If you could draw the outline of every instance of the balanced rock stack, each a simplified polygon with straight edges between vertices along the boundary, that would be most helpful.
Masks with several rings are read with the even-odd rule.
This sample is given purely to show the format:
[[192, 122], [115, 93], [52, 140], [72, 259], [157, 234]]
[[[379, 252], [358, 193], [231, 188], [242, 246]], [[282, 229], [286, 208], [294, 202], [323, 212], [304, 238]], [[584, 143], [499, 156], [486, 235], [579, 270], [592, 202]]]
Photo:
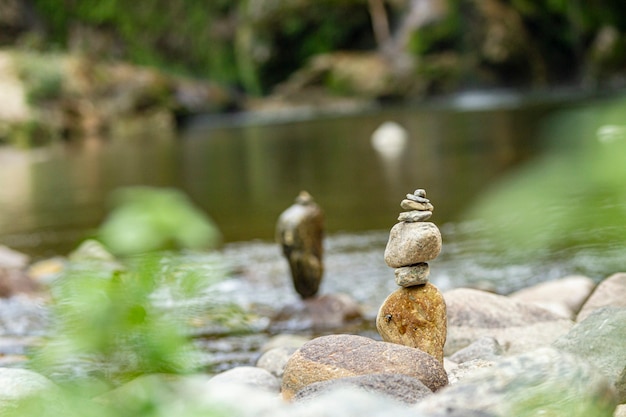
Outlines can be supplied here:
[[406, 211], [399, 214], [398, 222], [391, 230], [384, 256], [386, 264], [395, 270], [395, 283], [401, 287], [388, 296], [379, 310], [376, 322], [377, 329], [384, 341], [417, 348], [431, 355], [443, 363], [443, 349], [446, 338], [447, 327], [445, 302], [441, 292], [427, 280], [431, 269], [427, 262], [433, 260], [439, 255], [442, 245], [441, 233], [435, 224], [426, 221], [431, 217], [434, 207], [426, 197], [426, 190], [418, 189], [401, 202], [401, 207]]

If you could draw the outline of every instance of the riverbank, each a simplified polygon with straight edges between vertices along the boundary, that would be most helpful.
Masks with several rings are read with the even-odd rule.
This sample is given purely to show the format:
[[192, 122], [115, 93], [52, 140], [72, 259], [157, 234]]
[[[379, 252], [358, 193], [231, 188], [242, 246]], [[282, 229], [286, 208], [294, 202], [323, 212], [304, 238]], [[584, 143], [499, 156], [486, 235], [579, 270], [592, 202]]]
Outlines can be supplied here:
[[[514, 415], [529, 415], [547, 408], [554, 416], [588, 415], [611, 416], [616, 405], [625, 403], [623, 379], [626, 354], [623, 348], [626, 274], [617, 273], [596, 284], [587, 277], [573, 276], [534, 285], [504, 296], [470, 288], [451, 288], [443, 292], [448, 312], [448, 334], [443, 365], [448, 385], [432, 394], [419, 379], [390, 370], [371, 373], [372, 360], [384, 365], [386, 359], [368, 356], [361, 350], [344, 350], [331, 339], [340, 336], [371, 340], [376, 346], [383, 343], [375, 332], [355, 333], [347, 328], [327, 329], [322, 340], [305, 328], [298, 334], [278, 333], [257, 345], [254, 363], [214, 368], [213, 372], [184, 376], [146, 375], [118, 387], [101, 388], [96, 398], [80, 400], [69, 397], [59, 403], [70, 414], [90, 402], [101, 415], [129, 407], [151, 405], [162, 411], [181, 406], [178, 415], [191, 415], [198, 410], [224, 412], [231, 416], [286, 415], [308, 416], [313, 415], [345, 416], [365, 412], [369, 415], [416, 415], [426, 417], [460, 415], [495, 416], [511, 415], [513, 407], [521, 407]], [[25, 366], [31, 348], [46, 338], [49, 321], [46, 311], [49, 303], [45, 280], [39, 282], [39, 288], [15, 288], [3, 302], [3, 369], [0, 381], [15, 377], [12, 372]], [[279, 394], [284, 367], [295, 367], [310, 388], [296, 395], [294, 402], [285, 402]], [[294, 353], [304, 347], [306, 358], [319, 366], [342, 370], [342, 378], [314, 381], [320, 376], [306, 375], [310, 367], [289, 363]], [[4, 252], [3, 274], [36, 270], [19, 253]], [[21, 380], [26, 391], [36, 382], [40, 393], [59, 390], [54, 383], [35, 374], [26, 374]], [[333, 351], [334, 364], [325, 364], [308, 344], [311, 339]], [[38, 277], [53, 276], [62, 265], [53, 261], [38, 266]], [[224, 339], [217, 338], [214, 345], [209, 339], [199, 339], [201, 346], [225, 350]], [[252, 336], [233, 336], [248, 344], [253, 340]], [[23, 394], [18, 393], [0, 406], [11, 404]], [[411, 369], [415, 366], [398, 362], [399, 369]], [[622, 417], [624, 409], [622, 405], [614, 415]], [[256, 323], [264, 322], [256, 309]], [[527, 397], [531, 386], [534, 397]]]

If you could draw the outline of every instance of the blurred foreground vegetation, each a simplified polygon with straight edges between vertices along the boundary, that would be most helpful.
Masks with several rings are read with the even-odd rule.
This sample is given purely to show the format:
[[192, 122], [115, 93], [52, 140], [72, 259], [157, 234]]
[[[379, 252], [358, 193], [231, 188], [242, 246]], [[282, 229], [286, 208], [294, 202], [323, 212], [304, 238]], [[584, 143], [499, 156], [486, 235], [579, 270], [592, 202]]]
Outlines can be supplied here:
[[[544, 151], [542, 155], [508, 174], [480, 198], [467, 214], [468, 218], [481, 222], [481, 235], [491, 249], [505, 253], [508, 259], [520, 260], [547, 257], [570, 249], [608, 251], [614, 249], [622, 253], [626, 231], [626, 125], [624, 116], [626, 112], [626, 100], [622, 98], [562, 112], [547, 121], [543, 130]], [[570, 256], [579, 256], [573, 252]]]
[[[116, 192], [116, 204], [101, 229], [104, 245], [96, 240], [87, 240], [69, 255], [63, 268], [50, 284], [50, 326], [44, 339], [29, 355], [28, 367], [49, 378], [57, 385], [26, 399], [9, 414], [20, 417], [33, 415], [94, 417], [123, 416], [224, 416], [228, 413], [201, 399], [192, 398], [190, 393], [203, 387], [203, 378], [196, 387], [191, 375], [209, 371], [206, 358], [192, 338], [200, 326], [235, 333], [247, 331], [248, 314], [229, 301], [215, 298], [209, 287], [225, 278], [225, 270], [218, 255], [208, 256], [218, 243], [218, 228], [181, 193], [173, 189], [130, 187]], [[204, 254], [198, 260], [182, 251], [203, 250]], [[0, 400], [0, 411], [7, 407], [6, 400]], [[176, 252], [163, 251], [172, 247]]]

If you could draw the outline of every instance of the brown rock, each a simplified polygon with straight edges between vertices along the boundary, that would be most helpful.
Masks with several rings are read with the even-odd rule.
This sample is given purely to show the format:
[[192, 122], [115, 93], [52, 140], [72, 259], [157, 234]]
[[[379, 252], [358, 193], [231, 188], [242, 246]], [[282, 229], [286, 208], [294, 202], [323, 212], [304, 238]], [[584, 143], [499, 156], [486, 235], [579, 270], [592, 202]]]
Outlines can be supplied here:
[[395, 343], [420, 349], [443, 363], [443, 350], [446, 339], [447, 330], [446, 315], [446, 306], [443, 296], [434, 285], [428, 283], [424, 285], [405, 288], [401, 288], [389, 295], [382, 305], [378, 313], [376, 324], [379, 333], [386, 342]]
[[432, 357], [421, 350], [395, 344], [377, 341], [361, 336], [340, 334], [319, 337], [302, 346], [288, 361], [284, 371], [282, 383], [282, 394], [284, 398], [290, 400], [300, 389], [317, 382], [360, 375], [391, 373], [407, 375], [418, 379], [434, 392], [447, 384], [447, 376], [442, 364]]
[[389, 267], [396, 268], [407, 266], [435, 259], [439, 255], [442, 245], [442, 241], [440, 232], [436, 225], [430, 222], [401, 222], [392, 227], [384, 255], [385, 261]]
[[608, 306], [621, 307], [626, 307], [626, 273], [620, 272], [610, 276], [598, 284], [596, 288], [584, 304], [581, 309], [576, 319], [577, 322], [581, 322], [594, 311], [602, 307]]
[[288, 261], [294, 286], [299, 295], [304, 299], [312, 297], [317, 294], [324, 273], [323, 256], [324, 213], [308, 192], [302, 191], [296, 199], [294, 204], [280, 214], [276, 227], [276, 239], [280, 243], [284, 255]]

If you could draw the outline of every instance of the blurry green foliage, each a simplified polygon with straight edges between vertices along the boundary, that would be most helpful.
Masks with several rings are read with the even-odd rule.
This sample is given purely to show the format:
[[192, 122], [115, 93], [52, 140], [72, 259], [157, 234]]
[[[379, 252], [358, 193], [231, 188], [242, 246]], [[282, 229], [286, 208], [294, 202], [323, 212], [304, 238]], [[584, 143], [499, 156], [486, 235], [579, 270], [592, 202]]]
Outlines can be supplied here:
[[[148, 8], [143, 2], [126, 2], [119, 0], [32, 0], [47, 30], [46, 39], [61, 47], [79, 43], [83, 32], [75, 28], [91, 28], [90, 35], [110, 45], [99, 50], [90, 39], [81, 40], [87, 45], [85, 52], [100, 59], [107, 56], [124, 59], [139, 64], [155, 66], [179, 73], [211, 79], [217, 82], [243, 89], [250, 94], [265, 94], [307, 63], [313, 55], [345, 50], [376, 50], [367, 0], [153, 0]], [[514, 46], [503, 43], [501, 47], [516, 49], [515, 59], [498, 69], [488, 68], [501, 83], [511, 83], [511, 72], [529, 73], [528, 60], [545, 68], [546, 78], [543, 70], [521, 79], [525, 82], [568, 81], [587, 75], [589, 54], [601, 30], [612, 27], [624, 38], [626, 31], [626, 18], [622, 0], [575, 1], [559, 0], [540, 1], [526, 0], [507, 0], [491, 2], [456, 1], [447, 0], [448, 14], [442, 19], [419, 29], [411, 36], [407, 52], [420, 56], [439, 53], [456, 53], [479, 65], [479, 56], [487, 38], [491, 43], [513, 38]], [[392, 32], [397, 29], [408, 13], [410, 2], [386, 1], [386, 8]], [[483, 68], [467, 66], [468, 81], [481, 76]], [[624, 69], [623, 57], [611, 68], [618, 74]], [[505, 33], [485, 32], [486, 27], [499, 27]]]
[[[116, 384], [146, 373], [184, 373], [193, 370], [192, 348], [175, 314], [162, 314], [153, 304], [150, 299], [162, 279], [160, 256], [153, 254], [137, 258], [134, 263], [124, 268], [114, 269], [101, 262], [81, 262], [70, 264], [67, 271], [52, 286], [54, 324], [50, 339], [34, 356], [33, 366], [45, 374], [59, 375], [65, 372], [56, 368], [71, 363], [79, 364], [82, 360], [95, 365], [93, 371], [103, 380]], [[64, 382], [79, 383], [68, 378]]]
[[200, 250], [213, 248], [219, 243], [221, 238], [218, 228], [208, 216], [193, 205], [186, 195], [175, 189], [163, 189], [147, 187], [130, 187], [116, 190], [112, 197], [113, 207], [111, 212], [100, 227], [98, 234], [101, 241], [116, 255], [129, 255], [157, 250], [183, 248]]
[[75, 24], [90, 25], [110, 32], [111, 36], [119, 38], [123, 45], [125, 58], [139, 64], [156, 66], [192, 75], [209, 76], [215, 80], [226, 83], [235, 83], [237, 73], [234, 61], [234, 51], [228, 45], [229, 39], [222, 39], [222, 34], [212, 26], [217, 17], [227, 13], [233, 6], [232, 2], [223, 0], [214, 1], [196, 0], [173, 1], [165, 0], [152, 0], [149, 6], [142, 2], [130, 2], [118, 0], [33, 0], [37, 9], [45, 19], [49, 29], [49, 36], [60, 45], [66, 45], [70, 35], [68, 29]]
[[583, 247], [622, 245], [626, 230], [626, 128], [624, 116], [626, 112], [626, 99], [620, 99], [566, 112], [549, 120], [545, 130], [546, 148], [542, 155], [509, 175], [480, 197], [467, 214], [468, 218], [481, 220], [484, 225], [482, 232], [492, 243], [493, 248], [520, 258], [542, 256], [572, 247]]
[[202, 416], [224, 416], [229, 414], [201, 400], [194, 402], [177, 380], [201, 369], [201, 354], [191, 338], [191, 321], [200, 316], [204, 321], [223, 320], [216, 312], [227, 311], [236, 316], [241, 314], [236, 307], [217, 300], [204, 300], [204, 307], [189, 307], [191, 299], [206, 294], [207, 287], [224, 276], [204, 258], [201, 264], [169, 253], [156, 253], [128, 258], [122, 263], [111, 256], [96, 241], [87, 241], [71, 255], [66, 270], [50, 285], [52, 325], [44, 342], [30, 353], [29, 367], [56, 382], [64, 395], [55, 394], [59, 407], [45, 407], [45, 414], [31, 414], [39, 404], [28, 400], [11, 415], [23, 417], [31, 415], [97, 417], [144, 417], [174, 415], [183, 417]]

